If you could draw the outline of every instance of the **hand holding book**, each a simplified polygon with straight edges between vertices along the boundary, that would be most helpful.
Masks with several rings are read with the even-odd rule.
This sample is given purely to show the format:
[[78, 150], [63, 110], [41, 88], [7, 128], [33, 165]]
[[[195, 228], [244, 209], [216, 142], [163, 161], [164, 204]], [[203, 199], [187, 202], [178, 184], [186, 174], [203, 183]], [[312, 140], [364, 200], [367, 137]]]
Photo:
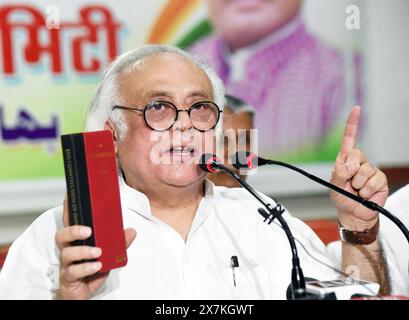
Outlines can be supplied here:
[[64, 228], [58, 231], [56, 235], [56, 242], [60, 252], [60, 288], [57, 292], [57, 298], [72, 299], [86, 299], [92, 297], [93, 293], [102, 285], [107, 278], [110, 270], [123, 267], [127, 264], [127, 255], [126, 250], [135, 238], [137, 232], [133, 229], [127, 229], [124, 233], [118, 176], [117, 161], [111, 131], [104, 130], [100, 131], [69, 134], [61, 136], [67, 191], [63, 212]]
[[[69, 217], [68, 206], [66, 197], [64, 203], [64, 209], [63, 213], [64, 227], [57, 232], [55, 237], [57, 246], [60, 251], [60, 287], [57, 291], [56, 296], [57, 299], [89, 299], [102, 285], [109, 275], [110, 272], [98, 273], [102, 266], [100, 262], [88, 262], [86, 261], [97, 259], [102, 253], [100, 248], [88, 246], [73, 246], [72, 243], [78, 240], [85, 240], [91, 236], [91, 228], [85, 226], [77, 225], [69, 226]], [[127, 249], [132, 243], [136, 236], [136, 231], [132, 228], [124, 229]]]

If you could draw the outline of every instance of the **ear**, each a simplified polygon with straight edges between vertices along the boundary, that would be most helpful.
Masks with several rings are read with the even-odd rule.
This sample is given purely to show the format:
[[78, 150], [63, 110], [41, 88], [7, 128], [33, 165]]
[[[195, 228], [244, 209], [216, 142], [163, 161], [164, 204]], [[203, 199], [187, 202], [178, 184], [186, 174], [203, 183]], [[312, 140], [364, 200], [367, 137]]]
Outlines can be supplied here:
[[119, 131], [117, 127], [114, 122], [110, 119], [109, 119], [105, 122], [104, 126], [104, 130], [108, 130], [112, 132], [114, 143], [114, 148], [116, 155], [118, 151], [117, 141], [118, 143], [119, 137]]

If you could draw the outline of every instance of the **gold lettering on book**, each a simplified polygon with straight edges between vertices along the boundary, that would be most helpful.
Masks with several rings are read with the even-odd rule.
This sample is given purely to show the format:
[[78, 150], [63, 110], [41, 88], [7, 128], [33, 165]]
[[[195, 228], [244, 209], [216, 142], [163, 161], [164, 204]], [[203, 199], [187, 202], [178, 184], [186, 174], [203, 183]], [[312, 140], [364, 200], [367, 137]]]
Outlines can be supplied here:
[[119, 255], [121, 256], [116, 256], [115, 258], [115, 262], [119, 263], [120, 262], [126, 261], [126, 257], [123, 255]]
[[77, 198], [74, 179], [73, 165], [72, 160], [71, 149], [68, 148], [68, 149], [63, 150], [65, 151], [67, 168], [68, 185], [68, 189], [67, 192], [69, 193], [71, 201], [70, 202], [71, 213], [73, 216], [73, 222], [75, 225], [79, 224], [79, 218], [78, 209]]
[[101, 158], [106, 158], [113, 157], [114, 155], [114, 153], [110, 152], [97, 152], [99, 153], [95, 153], [94, 157], [98, 159]]

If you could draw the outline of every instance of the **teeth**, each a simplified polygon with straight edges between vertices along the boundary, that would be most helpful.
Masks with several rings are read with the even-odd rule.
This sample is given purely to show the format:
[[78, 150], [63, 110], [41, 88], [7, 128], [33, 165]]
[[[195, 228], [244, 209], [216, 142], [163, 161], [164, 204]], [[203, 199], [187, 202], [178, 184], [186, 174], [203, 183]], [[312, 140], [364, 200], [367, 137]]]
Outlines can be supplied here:
[[189, 153], [193, 150], [193, 148], [187, 147], [181, 148], [183, 147], [175, 147], [171, 150], [174, 152]]

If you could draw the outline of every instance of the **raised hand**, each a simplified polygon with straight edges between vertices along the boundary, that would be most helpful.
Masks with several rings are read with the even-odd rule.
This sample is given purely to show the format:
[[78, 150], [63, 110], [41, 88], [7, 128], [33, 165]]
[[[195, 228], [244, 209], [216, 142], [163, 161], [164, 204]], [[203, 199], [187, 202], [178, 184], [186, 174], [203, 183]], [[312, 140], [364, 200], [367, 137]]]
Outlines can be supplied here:
[[[342, 142], [333, 170], [331, 180], [332, 183], [354, 194], [383, 206], [389, 193], [386, 177], [383, 172], [368, 162], [364, 153], [356, 148], [358, 133], [359, 122], [361, 110], [359, 106], [355, 106], [350, 113], [348, 117]], [[374, 225], [378, 218], [378, 213], [368, 209], [338, 193], [331, 191], [331, 197], [338, 211], [340, 221], [343, 226], [351, 230], [361, 231]]]

